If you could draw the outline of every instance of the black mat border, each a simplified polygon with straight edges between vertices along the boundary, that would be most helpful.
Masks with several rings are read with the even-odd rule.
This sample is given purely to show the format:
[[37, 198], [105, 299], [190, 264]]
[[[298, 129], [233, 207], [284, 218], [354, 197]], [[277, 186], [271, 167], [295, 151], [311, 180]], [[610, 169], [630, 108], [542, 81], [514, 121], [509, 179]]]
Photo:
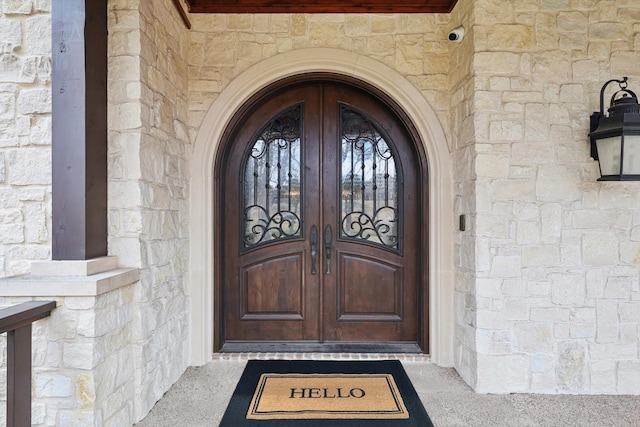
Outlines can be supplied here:
[[[343, 427], [434, 427], [405, 371], [400, 362], [396, 360], [372, 361], [318, 361], [296, 360], [292, 361], [282, 360], [249, 360], [219, 426], [222, 427]], [[261, 373], [318, 373], [322, 374], [339, 373], [357, 373], [392, 374], [408, 411], [410, 415], [410, 419], [387, 419], [383, 420], [369, 419], [314, 419], [254, 420], [245, 418], [251, 400], [260, 377]]]

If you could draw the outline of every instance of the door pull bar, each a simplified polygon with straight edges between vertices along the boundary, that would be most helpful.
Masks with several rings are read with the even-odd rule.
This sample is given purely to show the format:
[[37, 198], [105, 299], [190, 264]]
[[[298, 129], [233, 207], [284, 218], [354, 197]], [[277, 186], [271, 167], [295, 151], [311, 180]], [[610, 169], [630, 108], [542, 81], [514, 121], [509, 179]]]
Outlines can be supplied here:
[[310, 234], [311, 256], [311, 274], [314, 275], [317, 273], [316, 268], [317, 246], [318, 238], [318, 233], [317, 228], [314, 224], [311, 228]]
[[332, 234], [332, 230], [330, 225], [326, 225], [324, 231], [324, 240], [326, 260], [326, 270], [325, 274], [331, 274], [331, 256]]

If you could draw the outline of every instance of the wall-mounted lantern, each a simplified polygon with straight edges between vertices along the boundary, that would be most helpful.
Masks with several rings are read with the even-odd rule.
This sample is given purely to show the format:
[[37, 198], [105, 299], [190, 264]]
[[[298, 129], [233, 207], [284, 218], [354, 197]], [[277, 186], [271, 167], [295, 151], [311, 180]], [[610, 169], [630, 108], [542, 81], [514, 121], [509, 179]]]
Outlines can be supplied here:
[[[600, 111], [592, 113], [590, 125], [591, 153], [593, 158], [599, 161], [601, 176], [600, 181], [635, 181], [640, 180], [640, 106], [636, 94], [627, 88], [627, 76], [621, 80], [613, 79], [605, 83], [600, 92]], [[618, 83], [620, 89], [613, 94], [607, 116], [604, 112], [604, 93], [607, 86], [614, 82]]]

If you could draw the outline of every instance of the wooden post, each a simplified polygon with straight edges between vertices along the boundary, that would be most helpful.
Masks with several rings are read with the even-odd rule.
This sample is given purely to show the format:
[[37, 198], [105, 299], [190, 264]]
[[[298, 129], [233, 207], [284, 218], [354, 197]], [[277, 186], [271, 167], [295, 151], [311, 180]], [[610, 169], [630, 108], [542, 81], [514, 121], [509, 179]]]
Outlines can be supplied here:
[[8, 331], [7, 338], [7, 426], [16, 427], [27, 427], [31, 426], [31, 364], [32, 350], [31, 337], [32, 327], [30, 323], [15, 330]]
[[107, 255], [107, 0], [57, 0], [52, 3], [52, 215], [52, 227], [53, 233], [52, 256], [53, 260], [84, 260]]
[[7, 332], [7, 427], [31, 427], [31, 383], [32, 373], [31, 369], [32, 351], [32, 322], [50, 316], [51, 312], [57, 305], [55, 301], [33, 301], [6, 308], [0, 310], [0, 333]]

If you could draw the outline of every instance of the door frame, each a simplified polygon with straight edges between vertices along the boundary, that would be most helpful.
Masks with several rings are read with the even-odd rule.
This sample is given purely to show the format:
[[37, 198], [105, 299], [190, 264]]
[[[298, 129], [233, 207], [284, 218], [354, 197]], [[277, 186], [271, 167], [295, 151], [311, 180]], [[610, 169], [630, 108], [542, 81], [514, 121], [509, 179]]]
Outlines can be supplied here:
[[429, 232], [428, 245], [428, 261], [429, 304], [425, 313], [429, 319], [429, 352], [432, 362], [445, 366], [454, 366], [454, 322], [453, 255], [454, 247], [453, 172], [450, 152], [443, 130], [435, 113], [420, 91], [396, 71], [373, 59], [339, 49], [325, 48], [311, 48], [284, 53], [259, 62], [236, 77], [220, 94], [206, 113], [196, 136], [191, 165], [190, 230], [189, 297], [191, 308], [189, 315], [190, 343], [190, 362], [194, 365], [202, 365], [212, 360], [214, 340], [214, 305], [220, 302], [219, 297], [214, 300], [215, 254], [215, 235], [213, 221], [217, 203], [214, 193], [214, 171], [222, 135], [234, 114], [257, 92], [275, 82], [296, 75], [311, 72], [326, 72], [357, 79], [378, 88], [398, 105], [414, 125], [425, 152], [430, 178], [426, 189], [429, 196], [427, 216]]
[[[295, 341], [273, 342], [234, 342], [231, 346], [225, 345], [224, 336], [226, 331], [224, 297], [223, 292], [224, 270], [222, 256], [216, 256], [214, 260], [215, 273], [214, 278], [214, 351], [270, 352], [274, 351], [303, 352], [325, 351], [334, 352], [371, 352], [414, 353], [420, 350], [424, 353], [428, 353], [429, 335], [428, 321], [429, 295], [428, 258], [422, 256], [429, 252], [428, 241], [429, 224], [420, 221], [419, 251], [422, 261], [417, 271], [417, 338], [415, 343], [406, 342], [388, 343], [375, 342], [311, 343]], [[381, 90], [367, 83], [353, 77], [323, 72], [308, 72], [281, 79], [258, 91], [234, 114], [222, 134], [214, 167], [214, 200], [223, 200], [226, 187], [224, 173], [228, 157], [236, 138], [237, 128], [243, 125], [243, 120], [250, 115], [252, 110], [262, 105], [263, 100], [268, 100], [282, 91], [286, 91], [309, 82], [336, 83], [354, 88], [370, 95], [397, 117], [408, 135], [409, 143], [412, 147], [418, 176], [419, 218], [423, 218], [428, 210], [428, 174], [426, 156], [419, 135], [410, 120], [399, 105]], [[225, 225], [223, 219], [225, 206], [220, 206], [214, 212], [215, 235], [220, 236], [214, 243], [214, 253], [222, 254], [225, 246], [223, 239]]]

